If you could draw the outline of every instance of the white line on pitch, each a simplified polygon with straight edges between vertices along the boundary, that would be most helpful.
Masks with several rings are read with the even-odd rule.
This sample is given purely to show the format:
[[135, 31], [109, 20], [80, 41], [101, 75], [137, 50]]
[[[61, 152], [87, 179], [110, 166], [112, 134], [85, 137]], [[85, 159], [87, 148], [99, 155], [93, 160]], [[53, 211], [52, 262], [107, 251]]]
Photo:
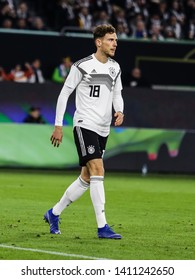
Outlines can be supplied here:
[[71, 254], [60, 252], [44, 250], [39, 249], [27, 248], [20, 247], [8, 245], [2, 244], [0, 244], [0, 245], [1, 248], [5, 248], [17, 250], [33, 252], [45, 253], [46, 254], [56, 255], [68, 257], [79, 258], [84, 259], [101, 260], [109, 260], [104, 258], [99, 258], [91, 256], [79, 255], [75, 254]]

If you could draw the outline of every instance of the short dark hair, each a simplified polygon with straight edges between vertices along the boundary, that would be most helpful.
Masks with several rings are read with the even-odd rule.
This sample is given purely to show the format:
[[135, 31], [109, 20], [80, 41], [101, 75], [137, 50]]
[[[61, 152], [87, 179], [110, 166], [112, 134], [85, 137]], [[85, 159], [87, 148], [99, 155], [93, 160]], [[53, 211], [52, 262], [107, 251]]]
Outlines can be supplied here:
[[111, 33], [116, 33], [116, 30], [112, 25], [108, 24], [101, 24], [103, 25], [99, 25], [96, 27], [95, 28], [93, 32], [94, 40], [98, 39], [96, 38], [101, 38], [105, 36], [108, 33], [113, 34]]
[[29, 112], [40, 111], [40, 107], [32, 106], [29, 108]]

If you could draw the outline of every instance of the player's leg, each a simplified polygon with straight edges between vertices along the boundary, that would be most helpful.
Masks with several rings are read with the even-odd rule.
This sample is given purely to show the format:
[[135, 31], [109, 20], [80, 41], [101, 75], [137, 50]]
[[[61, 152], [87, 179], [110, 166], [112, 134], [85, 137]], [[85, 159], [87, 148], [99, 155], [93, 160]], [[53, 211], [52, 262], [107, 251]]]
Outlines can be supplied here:
[[49, 223], [50, 227], [50, 233], [55, 234], [59, 234], [61, 233], [59, 229], [59, 217], [63, 210], [67, 207], [73, 202], [75, 201], [82, 196], [89, 187], [89, 175], [87, 167], [82, 167], [81, 174], [66, 190], [60, 200], [49, 210], [45, 213], [44, 218], [47, 223]]
[[87, 165], [89, 171], [90, 177], [90, 195], [95, 212], [98, 228], [100, 228], [104, 227], [107, 223], [105, 215], [105, 200], [104, 181], [104, 173], [103, 162], [101, 158], [97, 159], [95, 159], [88, 161], [86, 165]]
[[105, 213], [105, 203], [104, 180], [104, 169], [103, 162], [102, 158], [106, 147], [107, 137], [103, 137], [94, 132], [77, 126], [74, 130], [75, 140], [79, 156], [80, 161], [80, 165], [86, 165], [88, 169], [90, 178], [90, 194], [95, 213], [98, 229], [98, 237], [103, 238], [112, 238], [119, 239], [122, 237], [118, 234], [115, 234], [110, 228], [107, 224]]
[[98, 229], [98, 238], [116, 239], [120, 239], [122, 238], [120, 234], [115, 233], [108, 225], [106, 220], [105, 209], [105, 201], [104, 180], [104, 171], [103, 160], [101, 158], [95, 159], [94, 159], [87, 162], [87, 166], [89, 171], [90, 177], [90, 194], [95, 213]]
[[74, 132], [75, 139], [75, 143], [78, 151], [80, 165], [82, 166], [81, 173], [79, 177], [67, 188], [65, 192], [61, 198], [54, 206], [54, 207], [47, 211], [44, 216], [45, 221], [50, 224], [50, 233], [56, 234], [60, 234], [59, 225], [59, 217], [63, 210], [67, 207], [73, 202], [83, 195], [88, 188], [89, 186], [90, 179], [87, 167], [82, 164], [81, 165], [82, 157], [82, 153], [83, 145], [82, 147], [81, 142], [79, 139], [79, 133]]
[[56, 204], [53, 208], [53, 211], [52, 211], [54, 215], [60, 215], [64, 209], [70, 205], [71, 203], [75, 201], [82, 196], [89, 187], [89, 180], [88, 171], [86, 167], [82, 167], [81, 174], [66, 190], [62, 197], [61, 198]]

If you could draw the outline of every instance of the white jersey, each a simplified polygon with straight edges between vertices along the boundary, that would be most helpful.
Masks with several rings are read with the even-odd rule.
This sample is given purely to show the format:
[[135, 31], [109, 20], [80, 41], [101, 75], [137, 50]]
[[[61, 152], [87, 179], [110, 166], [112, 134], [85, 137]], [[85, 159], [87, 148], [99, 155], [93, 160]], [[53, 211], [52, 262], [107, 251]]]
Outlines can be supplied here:
[[75, 126], [79, 126], [93, 131], [102, 136], [106, 136], [109, 134], [112, 115], [112, 105], [114, 106], [114, 110], [123, 112], [123, 100], [121, 94], [122, 87], [121, 78], [121, 72], [119, 64], [110, 57], [106, 63], [102, 63], [96, 59], [95, 55], [93, 54], [80, 60], [72, 65], [70, 72], [59, 95], [56, 112], [56, 118], [55, 125], [62, 125], [64, 113], [66, 108], [68, 97], [74, 90], [76, 87], [76, 109], [73, 122]]

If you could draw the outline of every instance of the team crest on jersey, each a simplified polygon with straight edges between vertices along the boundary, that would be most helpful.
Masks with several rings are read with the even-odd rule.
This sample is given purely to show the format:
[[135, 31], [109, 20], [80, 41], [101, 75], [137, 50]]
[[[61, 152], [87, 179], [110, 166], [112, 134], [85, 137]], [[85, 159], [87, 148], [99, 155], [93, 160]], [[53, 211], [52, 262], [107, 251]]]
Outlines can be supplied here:
[[95, 151], [95, 147], [91, 145], [87, 147], [88, 151], [89, 154], [93, 154]]
[[116, 72], [114, 67], [110, 67], [109, 70], [110, 75], [113, 77], [117, 76], [116, 75]]

